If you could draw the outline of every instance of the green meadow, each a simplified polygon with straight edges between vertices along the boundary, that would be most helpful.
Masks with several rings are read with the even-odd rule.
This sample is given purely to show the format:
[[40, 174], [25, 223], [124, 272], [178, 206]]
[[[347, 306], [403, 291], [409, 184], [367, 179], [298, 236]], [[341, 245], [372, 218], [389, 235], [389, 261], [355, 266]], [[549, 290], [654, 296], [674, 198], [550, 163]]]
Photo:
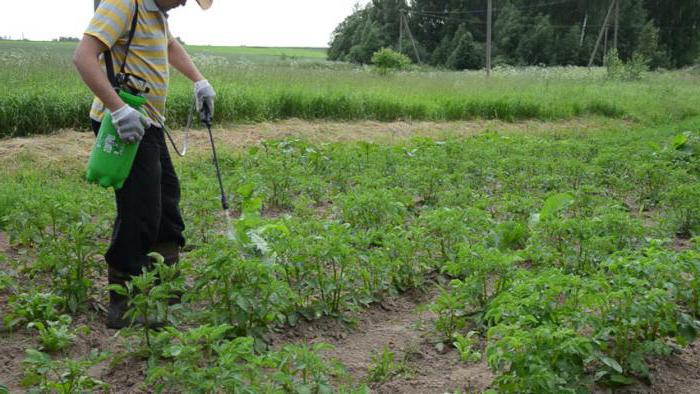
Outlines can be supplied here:
[[[325, 61], [321, 50], [306, 49], [191, 47], [192, 56], [219, 93], [215, 122], [226, 125], [236, 122], [254, 122], [296, 118], [312, 120], [442, 120], [497, 119], [511, 121], [531, 119], [545, 120], [566, 119], [589, 115], [638, 121], [650, 124], [681, 120], [698, 113], [700, 106], [700, 95], [695, 87], [700, 79], [700, 73], [689, 71], [651, 73], [639, 82], [607, 81], [605, 69], [558, 68], [498, 69], [490, 80], [480, 72], [452, 72], [418, 67], [412, 71], [383, 76], [369, 68]], [[91, 95], [81, 82], [72, 65], [71, 58], [75, 43], [54, 43], [0, 42], [0, 84], [6, 88], [0, 99], [0, 135], [7, 137], [49, 133], [62, 128], [85, 129]], [[171, 126], [183, 125], [192, 100], [191, 84], [175, 72], [169, 97], [168, 118]]]

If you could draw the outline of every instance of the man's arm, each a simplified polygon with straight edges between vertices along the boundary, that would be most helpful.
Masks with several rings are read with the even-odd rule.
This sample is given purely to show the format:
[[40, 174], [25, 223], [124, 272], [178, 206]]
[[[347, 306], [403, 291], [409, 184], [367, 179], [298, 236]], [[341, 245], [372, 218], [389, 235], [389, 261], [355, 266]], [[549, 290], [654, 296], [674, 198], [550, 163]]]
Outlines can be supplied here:
[[169, 59], [170, 64], [193, 82], [194, 82], [194, 87], [197, 109], [203, 116], [207, 118], [210, 123], [215, 111], [214, 107], [216, 94], [209, 82], [204, 78], [183, 47], [176, 39], [171, 38], [168, 45]]
[[169, 61], [172, 66], [193, 82], [204, 80], [204, 78], [196, 66], [192, 61], [189, 55], [179, 42], [175, 38], [169, 40], [168, 47]]
[[82, 79], [90, 89], [105, 105], [111, 112], [115, 112], [126, 105], [116, 93], [105, 74], [102, 70], [98, 60], [99, 53], [100, 54], [108, 49], [101, 41], [94, 37], [86, 34], [81, 41], [74, 53], [73, 61]]

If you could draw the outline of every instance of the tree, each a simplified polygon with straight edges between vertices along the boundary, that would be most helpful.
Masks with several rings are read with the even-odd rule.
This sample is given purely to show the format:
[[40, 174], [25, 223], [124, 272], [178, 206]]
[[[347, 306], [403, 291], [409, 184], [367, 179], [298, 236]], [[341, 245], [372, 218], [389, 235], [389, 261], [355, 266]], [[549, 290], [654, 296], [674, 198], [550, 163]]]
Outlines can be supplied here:
[[655, 69], [669, 66], [669, 58], [667, 52], [660, 47], [659, 38], [659, 30], [652, 21], [648, 21], [645, 25], [641, 32], [637, 52], [643, 59], [645, 59], [650, 68]]
[[[401, 27], [401, 13], [405, 14], [422, 59], [428, 60], [430, 64], [460, 69], [481, 67], [483, 60], [478, 52], [484, 46], [486, 17], [485, 0], [411, 0], [408, 5], [405, 0], [373, 0], [366, 7], [358, 8], [336, 28], [332, 36], [328, 55], [330, 60], [349, 60], [361, 63], [370, 63], [372, 53], [383, 47], [398, 50]], [[494, 53], [496, 62], [518, 65], [585, 65], [594, 45], [612, 0], [573, 0], [566, 2], [553, 2], [549, 0], [496, 0], [496, 11], [494, 17]], [[618, 53], [622, 61], [627, 62], [642, 52], [650, 56], [652, 67], [681, 67], [691, 64], [700, 57], [700, 7], [697, 0], [621, 0], [620, 7]], [[412, 43], [404, 33], [403, 52], [415, 59]], [[612, 22], [607, 37], [612, 38]]]
[[450, 45], [451, 51], [445, 62], [446, 66], [452, 69], [458, 70], [469, 69], [478, 69], [484, 67], [484, 56], [483, 58], [484, 46], [474, 41], [472, 34], [468, 30], [465, 24], [459, 26], [459, 28], [455, 34]]
[[332, 35], [328, 53], [329, 60], [346, 60], [355, 44], [353, 40], [356, 34], [365, 23], [368, 16], [367, 10], [356, 8], [354, 12], [349, 16], [338, 26], [337, 26]]
[[538, 15], [533, 21], [533, 25], [529, 27], [525, 30], [523, 35], [516, 50], [518, 63], [523, 65], [530, 64], [536, 64], [553, 65], [555, 57], [554, 51], [555, 45], [555, 37], [554, 30], [549, 20], [549, 16], [543, 15]]
[[494, 52], [497, 63], [507, 63], [512, 64], [517, 63], [516, 55], [516, 51], [519, 45], [520, 40], [524, 33], [525, 29], [524, 22], [524, 18], [520, 11], [510, 2], [506, 2], [502, 7], [494, 23]]
[[661, 46], [667, 48], [671, 65], [677, 67], [692, 65], [700, 53], [700, 7], [697, 0], [645, 0], [644, 4], [651, 18], [659, 29], [659, 39]]

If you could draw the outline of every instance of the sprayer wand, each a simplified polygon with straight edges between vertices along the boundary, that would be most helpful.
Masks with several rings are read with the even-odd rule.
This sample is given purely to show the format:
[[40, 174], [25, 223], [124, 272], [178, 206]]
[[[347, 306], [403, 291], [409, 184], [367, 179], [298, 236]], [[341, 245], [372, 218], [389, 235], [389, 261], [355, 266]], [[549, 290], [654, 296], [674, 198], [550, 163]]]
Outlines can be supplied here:
[[200, 117], [203, 125], [207, 127], [212, 150], [213, 157], [213, 161], [216, 171], [218, 182], [220, 187], [221, 199], [222, 208], [227, 216], [228, 216], [229, 207], [224, 188], [217, 154], [214, 140], [211, 128], [212, 118], [209, 107], [203, 102], [202, 112], [201, 110]]
[[229, 240], [235, 240], [235, 234], [233, 229], [229, 212], [229, 207], [222, 179], [219, 163], [212, 131], [211, 132], [212, 117], [211, 112], [206, 103], [203, 103], [202, 111], [200, 113], [200, 120], [207, 128], [211, 145], [214, 165], [216, 170], [217, 177], [220, 188], [222, 209], [224, 214], [227, 226], [227, 236]]

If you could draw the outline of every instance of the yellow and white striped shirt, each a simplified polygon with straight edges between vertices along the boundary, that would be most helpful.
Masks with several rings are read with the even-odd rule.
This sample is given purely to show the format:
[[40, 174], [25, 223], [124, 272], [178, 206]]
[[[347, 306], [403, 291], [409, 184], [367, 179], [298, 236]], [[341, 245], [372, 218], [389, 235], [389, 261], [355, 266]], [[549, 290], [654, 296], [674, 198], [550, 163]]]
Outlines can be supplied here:
[[[147, 100], [146, 110], [151, 120], [165, 122], [164, 117], [169, 80], [168, 45], [171, 36], [168, 29], [167, 15], [160, 10], [154, 0], [139, 0], [138, 18], [136, 31], [130, 46], [125, 72], [141, 77], [147, 81], [150, 91], [145, 96]], [[112, 49], [115, 76], [119, 72], [126, 52], [126, 45], [131, 27], [136, 4], [136, 0], [102, 0], [85, 33], [98, 39], [108, 47]], [[105, 111], [105, 107], [99, 99], [95, 97], [89, 116], [96, 121], [101, 121]], [[102, 55], [100, 62], [104, 67], [104, 60]]]

